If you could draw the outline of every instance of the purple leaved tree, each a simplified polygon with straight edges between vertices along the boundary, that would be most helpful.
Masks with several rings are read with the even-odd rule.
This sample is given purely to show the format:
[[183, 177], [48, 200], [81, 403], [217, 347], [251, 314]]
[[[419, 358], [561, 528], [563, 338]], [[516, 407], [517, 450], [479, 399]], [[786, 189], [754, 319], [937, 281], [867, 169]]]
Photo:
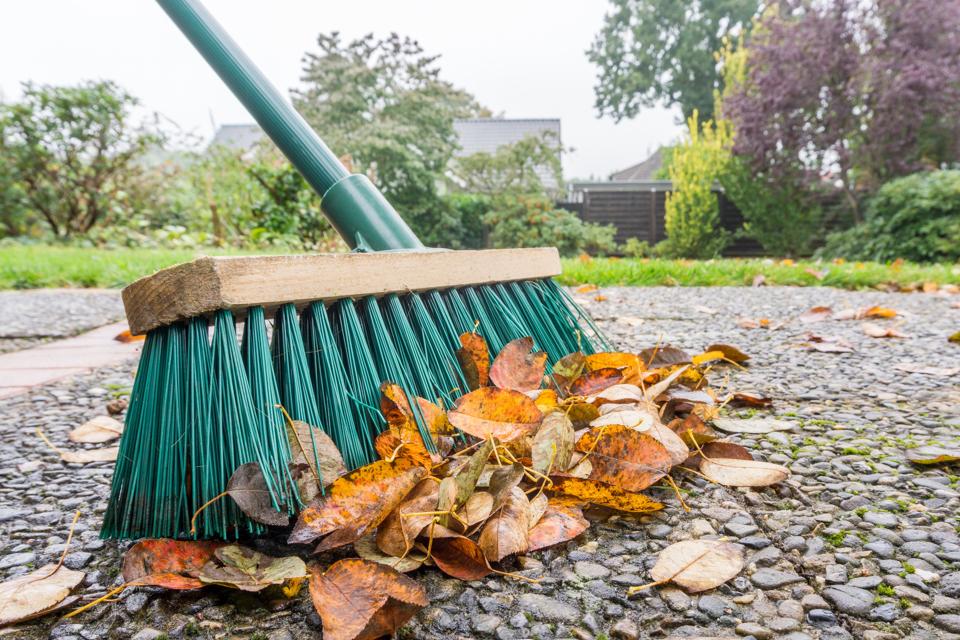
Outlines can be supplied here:
[[734, 152], [748, 160], [753, 170], [769, 183], [801, 185], [809, 193], [840, 187], [856, 220], [860, 222], [858, 195], [877, 186], [880, 181], [959, 158], [960, 142], [960, 3], [955, 0], [782, 0], [759, 21], [748, 44], [748, 67], [745, 81], [724, 97], [723, 113], [733, 121], [736, 135]]

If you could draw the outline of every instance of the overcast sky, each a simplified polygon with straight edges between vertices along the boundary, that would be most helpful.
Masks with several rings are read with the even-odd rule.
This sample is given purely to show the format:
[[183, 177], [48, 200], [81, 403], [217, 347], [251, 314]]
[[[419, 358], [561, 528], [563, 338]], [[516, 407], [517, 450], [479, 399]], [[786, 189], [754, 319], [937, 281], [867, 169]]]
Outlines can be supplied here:
[[[615, 124], [611, 118], [598, 119], [592, 104], [595, 70], [584, 54], [602, 23], [607, 4], [604, 0], [553, 1], [549, 0], [488, 0], [484, 2], [457, 0], [207, 0], [206, 5], [283, 93], [297, 85], [304, 51], [315, 50], [315, 37], [320, 32], [338, 30], [348, 37], [395, 32], [417, 38], [428, 53], [441, 54], [442, 77], [476, 96], [483, 105], [508, 117], [560, 117], [564, 144], [575, 149], [564, 157], [566, 178], [606, 177], [609, 173], [641, 161], [659, 145], [675, 140], [681, 129], [674, 123], [679, 110], [651, 109], [626, 122]], [[202, 138], [209, 139], [215, 125], [253, 121], [153, 0], [30, 0], [26, 2], [4, 2], [0, 33], [0, 94], [6, 101], [17, 98], [23, 81], [68, 85], [86, 79], [113, 79], [153, 110]]]

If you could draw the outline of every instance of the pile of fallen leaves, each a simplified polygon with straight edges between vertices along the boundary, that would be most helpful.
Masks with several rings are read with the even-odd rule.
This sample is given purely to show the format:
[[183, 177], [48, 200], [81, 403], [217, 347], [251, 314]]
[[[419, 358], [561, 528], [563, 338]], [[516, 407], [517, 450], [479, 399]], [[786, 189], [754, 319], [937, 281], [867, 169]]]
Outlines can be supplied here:
[[[374, 443], [381, 459], [348, 473], [335, 444], [316, 427], [288, 419], [288, 436], [295, 459], [291, 469], [305, 502], [288, 534], [289, 544], [311, 545], [313, 555], [351, 545], [358, 558], [342, 559], [325, 569], [317, 560], [306, 565], [299, 557], [274, 558], [240, 545], [208, 541], [140, 540], [123, 557], [123, 587], [149, 585], [179, 590], [215, 585], [291, 598], [306, 580], [327, 638], [349, 640], [390, 634], [428, 603], [424, 588], [405, 574], [429, 566], [460, 580], [478, 580], [494, 572], [529, 579], [511, 572], [510, 558], [571, 540], [591, 526], [583, 510], [647, 513], [664, 507], [643, 492], [656, 483], [684, 503], [670, 472], [680, 470], [729, 487], [761, 487], [789, 477], [786, 467], [755, 460], [744, 447], [721, 439], [719, 430], [759, 433], [781, 428], [776, 420], [729, 420], [718, 416], [723, 405], [765, 407], [771, 400], [749, 392], [719, 394], [708, 386], [708, 374], [717, 366], [743, 366], [750, 357], [733, 346], [716, 344], [693, 356], [671, 346], [655, 347], [636, 353], [569, 354], [547, 371], [547, 355], [534, 351], [531, 337], [511, 341], [492, 361], [482, 336], [463, 333], [458, 358], [470, 389], [447, 409], [427, 399], [407, 396], [397, 384], [383, 383], [380, 405], [387, 426]], [[670, 580], [693, 591], [713, 588], [743, 568], [739, 545], [708, 540], [677, 543], [663, 551], [653, 572], [656, 585]], [[57, 565], [1, 585], [16, 604], [0, 605], [0, 624], [25, 619], [64, 605], [83, 576]], [[236, 469], [224, 494], [251, 518], [273, 527], [291, 527], [288, 508], [274, 503], [260, 468], [253, 462]], [[114, 428], [113, 424], [86, 426], [98, 440]], [[39, 591], [49, 595], [44, 600], [24, 596]], [[418, 424], [428, 427], [430, 438], [425, 442]]]

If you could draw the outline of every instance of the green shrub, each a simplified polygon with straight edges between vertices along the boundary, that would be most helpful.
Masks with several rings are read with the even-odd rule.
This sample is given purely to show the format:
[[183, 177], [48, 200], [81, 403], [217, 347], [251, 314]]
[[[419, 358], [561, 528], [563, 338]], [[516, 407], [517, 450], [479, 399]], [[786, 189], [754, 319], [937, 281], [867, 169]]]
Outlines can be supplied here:
[[484, 215], [483, 221], [489, 228], [489, 245], [495, 248], [557, 246], [562, 255], [569, 256], [585, 253], [593, 255], [603, 255], [616, 252], [614, 237], [616, 232], [615, 226], [585, 223], [575, 213], [562, 209], [558, 209], [549, 198], [537, 196], [512, 196], [498, 198], [490, 211]]
[[864, 223], [843, 232], [831, 234], [819, 254], [826, 257], [840, 257], [857, 260], [890, 261], [900, 258], [917, 262], [952, 262], [960, 260], [960, 170], [943, 170], [914, 174], [888, 182], [868, 201]]
[[453, 193], [438, 199], [435, 204], [409, 217], [408, 223], [417, 235], [427, 246], [455, 249], [480, 249], [485, 246], [487, 231], [482, 218], [491, 208], [490, 198], [484, 195], [457, 193]]
[[729, 235], [720, 225], [718, 197], [713, 190], [714, 183], [724, 171], [730, 157], [728, 148], [729, 128], [723, 121], [715, 124], [708, 122], [701, 129], [696, 111], [688, 122], [688, 138], [674, 147], [668, 171], [672, 186], [671, 192], [667, 194], [665, 209], [665, 229], [667, 237], [660, 248], [664, 255], [674, 257], [707, 259], [717, 257], [729, 241]]
[[625, 257], [632, 258], [647, 258], [652, 256], [652, 249], [648, 242], [640, 240], [634, 237], [628, 239], [625, 243], [621, 244], [618, 251]]
[[744, 217], [743, 234], [758, 241], [769, 255], [794, 257], [808, 255], [814, 245], [822, 236], [822, 211], [818, 203], [810, 197], [809, 192], [796, 187], [794, 183], [768, 185], [762, 176], [755, 175], [746, 161], [734, 155], [725, 172], [718, 178], [727, 196]]

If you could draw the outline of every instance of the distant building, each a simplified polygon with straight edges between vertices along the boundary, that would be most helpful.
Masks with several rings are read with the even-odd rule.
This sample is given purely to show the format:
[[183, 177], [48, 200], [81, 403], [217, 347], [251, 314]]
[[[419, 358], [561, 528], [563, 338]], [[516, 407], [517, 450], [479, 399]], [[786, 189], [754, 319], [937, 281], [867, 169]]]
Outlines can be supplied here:
[[253, 151], [265, 138], [265, 134], [257, 124], [231, 124], [220, 126], [216, 131], [213, 138], [208, 146], [208, 150], [217, 147], [221, 147], [246, 154]]
[[633, 182], [650, 180], [654, 180], [657, 173], [663, 166], [664, 147], [660, 146], [651, 156], [639, 163], [622, 170], [615, 172], [610, 175], [610, 180], [616, 182]]
[[[455, 157], [464, 157], [478, 152], [495, 153], [501, 146], [518, 142], [529, 136], [552, 135], [557, 145], [561, 144], [561, 125], [559, 119], [476, 118], [476, 119], [455, 119], [453, 125], [458, 138], [459, 149], [455, 153]], [[257, 124], [231, 124], [219, 126], [207, 149], [219, 146], [244, 153], [252, 151], [266, 136]], [[559, 189], [555, 176], [545, 167], [537, 172], [547, 190]]]
[[[454, 128], [457, 134], [460, 149], [455, 153], [455, 157], [463, 157], [479, 153], [494, 153], [501, 147], [518, 142], [529, 136], [537, 136], [550, 135], [558, 146], [561, 145], [561, 124], [559, 119], [552, 119], [479, 118], [454, 120]], [[559, 189], [560, 185], [548, 167], [537, 168], [537, 173], [545, 188], [551, 191]]]

